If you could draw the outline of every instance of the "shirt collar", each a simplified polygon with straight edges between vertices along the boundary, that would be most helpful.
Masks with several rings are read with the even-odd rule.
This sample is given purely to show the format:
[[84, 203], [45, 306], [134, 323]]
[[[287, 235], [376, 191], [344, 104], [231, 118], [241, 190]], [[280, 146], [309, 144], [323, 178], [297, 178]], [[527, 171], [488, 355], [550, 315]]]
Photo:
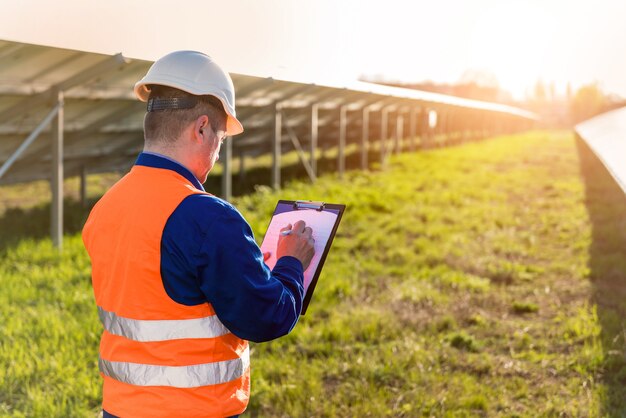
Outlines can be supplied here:
[[193, 186], [199, 190], [205, 191], [202, 185], [196, 177], [191, 172], [191, 171], [180, 163], [164, 155], [152, 152], [145, 152], [140, 153], [134, 165], [138, 165], [156, 168], [167, 169], [174, 171], [182, 176], [192, 183]]

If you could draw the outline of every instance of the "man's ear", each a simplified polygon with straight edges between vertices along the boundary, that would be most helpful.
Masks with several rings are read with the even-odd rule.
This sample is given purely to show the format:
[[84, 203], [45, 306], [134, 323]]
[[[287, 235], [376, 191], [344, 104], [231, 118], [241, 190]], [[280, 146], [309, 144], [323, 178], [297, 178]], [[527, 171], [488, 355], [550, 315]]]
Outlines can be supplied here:
[[195, 121], [193, 127], [193, 136], [196, 141], [203, 142], [204, 140], [204, 131], [209, 128], [209, 120], [207, 115], [200, 115]]

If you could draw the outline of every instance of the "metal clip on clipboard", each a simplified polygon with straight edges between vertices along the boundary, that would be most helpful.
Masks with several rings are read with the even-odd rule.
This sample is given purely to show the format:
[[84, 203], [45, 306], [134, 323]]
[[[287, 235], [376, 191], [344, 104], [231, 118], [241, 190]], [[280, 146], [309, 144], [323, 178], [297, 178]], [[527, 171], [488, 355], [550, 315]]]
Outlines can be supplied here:
[[325, 204], [324, 202], [299, 200], [294, 202], [294, 209], [313, 209], [317, 211], [321, 211], [324, 210]]

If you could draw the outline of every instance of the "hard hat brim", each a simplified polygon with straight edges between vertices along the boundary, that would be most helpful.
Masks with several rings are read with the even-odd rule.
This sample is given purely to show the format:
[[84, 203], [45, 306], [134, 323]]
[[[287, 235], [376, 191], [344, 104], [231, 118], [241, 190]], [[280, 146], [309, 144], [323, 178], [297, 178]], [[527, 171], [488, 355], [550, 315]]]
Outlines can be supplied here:
[[229, 136], [232, 136], [240, 134], [244, 131], [243, 127], [239, 120], [235, 117], [234, 117], [227, 112], [227, 130], [226, 134]]

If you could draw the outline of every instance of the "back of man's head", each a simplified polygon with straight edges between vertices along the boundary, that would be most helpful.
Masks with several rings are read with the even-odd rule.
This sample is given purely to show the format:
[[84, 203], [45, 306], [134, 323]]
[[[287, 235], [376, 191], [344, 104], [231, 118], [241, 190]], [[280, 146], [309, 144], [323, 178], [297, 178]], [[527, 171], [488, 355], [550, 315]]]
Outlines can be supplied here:
[[[147, 112], [144, 119], [144, 137], [146, 145], [174, 146], [176, 141], [183, 133], [186, 128], [202, 115], [207, 115], [209, 122], [214, 130], [225, 130], [227, 115], [220, 100], [211, 95], [196, 96], [175, 88], [161, 85], [151, 85]], [[169, 99], [175, 99], [186, 104], [183, 108], [172, 108], [168, 106], [161, 110], [158, 105]]]

